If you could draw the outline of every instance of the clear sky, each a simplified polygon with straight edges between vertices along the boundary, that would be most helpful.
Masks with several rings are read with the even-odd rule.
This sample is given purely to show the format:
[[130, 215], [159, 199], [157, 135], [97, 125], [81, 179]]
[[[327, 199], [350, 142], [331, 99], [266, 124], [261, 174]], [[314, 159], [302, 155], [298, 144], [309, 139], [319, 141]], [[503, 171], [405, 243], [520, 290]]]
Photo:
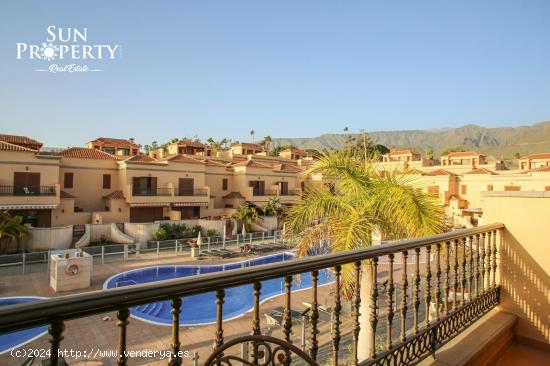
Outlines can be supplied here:
[[[132, 137], [144, 145], [156, 139], [160, 144], [173, 137], [193, 136], [250, 140], [249, 131], [254, 128], [258, 138], [269, 134], [273, 137], [308, 137], [331, 132], [340, 132], [345, 125], [352, 131], [363, 129], [368, 131], [451, 127], [474, 123], [489, 127], [522, 125], [550, 119], [550, 0], [485, 1], [281, 1], [41, 1], [3, 0], [0, 5], [0, 129], [2, 133], [25, 134], [45, 142], [46, 146], [81, 146], [84, 142], [99, 136]], [[50, 63], [42, 60], [16, 60], [16, 42], [43, 43], [48, 26], [88, 28], [88, 43], [120, 44], [121, 51], [118, 59], [91, 63], [105, 71], [75, 74], [32, 71]]]

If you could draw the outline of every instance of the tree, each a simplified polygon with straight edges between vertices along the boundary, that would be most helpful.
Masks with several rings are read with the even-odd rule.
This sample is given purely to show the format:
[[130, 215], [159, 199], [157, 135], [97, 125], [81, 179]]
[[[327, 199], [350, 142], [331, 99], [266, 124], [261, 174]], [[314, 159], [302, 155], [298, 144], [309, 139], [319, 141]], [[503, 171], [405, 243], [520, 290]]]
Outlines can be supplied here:
[[270, 143], [271, 145], [272, 140], [271, 136], [267, 135], [268, 136], [265, 136], [261, 143], [261, 145], [263, 145], [266, 151], [269, 151]]
[[238, 222], [245, 226], [245, 230], [249, 232], [253, 223], [260, 221], [260, 218], [257, 211], [253, 208], [245, 204], [239, 206], [233, 216]]
[[269, 216], [275, 216], [279, 217], [280, 216], [284, 213], [284, 209], [281, 204], [279, 199], [275, 197], [273, 197], [269, 199], [269, 200], [262, 208], [264, 215]]
[[430, 150], [426, 152], [426, 158], [429, 159], [433, 159], [434, 157], [434, 151], [432, 150]]
[[16, 240], [19, 245], [21, 239], [26, 235], [26, 230], [21, 216], [13, 216], [7, 211], [0, 211], [0, 254], [4, 254], [6, 251], [9, 244], [12, 240]]
[[460, 147], [452, 147], [454, 148], [449, 148], [442, 152], [441, 156], [448, 155], [449, 153], [456, 152], [462, 152], [467, 151], [464, 148]]
[[250, 134], [252, 137], [252, 141], [254, 144], [254, 140], [255, 132], [256, 131], [252, 130], [251, 129]]
[[[434, 198], [416, 189], [413, 178], [399, 171], [386, 172], [382, 174], [376, 168], [372, 160], [365, 160], [362, 155], [357, 156], [345, 151], [321, 157], [318, 163], [306, 172], [306, 176], [319, 173], [333, 182], [332, 189], [323, 185], [316, 188], [310, 188], [299, 201], [288, 210], [286, 220], [287, 234], [296, 247], [298, 256], [303, 257], [325, 249], [319, 244], [325, 239], [330, 243], [328, 250], [332, 252], [342, 252], [373, 245], [373, 234], [378, 233], [389, 239], [416, 237], [439, 233], [445, 230], [444, 211]], [[370, 312], [368, 301], [361, 301], [361, 311], [360, 355], [363, 359], [369, 351], [368, 340], [373, 335], [366, 323]], [[349, 297], [353, 294], [354, 270], [352, 263], [342, 267], [342, 295]], [[361, 279], [361, 294], [367, 297], [372, 287], [372, 267], [364, 263]]]
[[134, 142], [135, 144], [135, 139], [132, 137], [131, 137], [127, 140], [133, 144]]
[[518, 159], [521, 157], [520, 153], [518, 152], [515, 153], [515, 158]]

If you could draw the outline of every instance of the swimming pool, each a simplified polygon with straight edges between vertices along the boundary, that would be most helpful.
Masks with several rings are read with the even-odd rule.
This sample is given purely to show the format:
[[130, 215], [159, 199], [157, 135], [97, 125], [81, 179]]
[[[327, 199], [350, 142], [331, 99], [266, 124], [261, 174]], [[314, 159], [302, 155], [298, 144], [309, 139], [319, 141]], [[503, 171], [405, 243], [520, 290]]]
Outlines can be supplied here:
[[[294, 259], [294, 253], [280, 253], [249, 260], [221, 265], [180, 265], [148, 267], [120, 273], [109, 278], [104, 284], [104, 288], [112, 288], [191, 276], [270, 263], [286, 261]], [[183, 302], [180, 318], [180, 326], [192, 326], [210, 324], [216, 322], [216, 314], [215, 291], [181, 298]], [[232, 319], [240, 316], [253, 308], [253, 291], [252, 284], [225, 289], [225, 302], [223, 308], [223, 314], [224, 320]], [[171, 305], [169, 300], [160, 302], [152, 303], [131, 308], [131, 316], [153, 324], [172, 325]], [[284, 293], [284, 282], [282, 278], [262, 281], [261, 302]], [[305, 289], [311, 287], [311, 276], [308, 272], [293, 280], [292, 291]], [[330, 283], [333, 279], [330, 271], [324, 270], [319, 272], [318, 284], [322, 285]]]
[[[21, 346], [43, 335], [47, 332], [47, 325], [38, 327], [2, 334], [0, 334], [0, 354], [4, 353]], [[24, 296], [20, 297], [10, 297], [0, 298], [0, 307], [18, 304], [32, 301], [36, 301], [41, 299], [45, 299], [44, 297]]]

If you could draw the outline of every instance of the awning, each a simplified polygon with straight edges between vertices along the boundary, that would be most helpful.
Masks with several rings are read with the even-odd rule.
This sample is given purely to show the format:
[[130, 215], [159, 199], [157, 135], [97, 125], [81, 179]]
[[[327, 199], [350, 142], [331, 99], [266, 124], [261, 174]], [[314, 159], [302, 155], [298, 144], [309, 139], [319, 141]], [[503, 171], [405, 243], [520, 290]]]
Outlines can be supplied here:
[[11, 205], [7, 204], [9, 205], [0, 205], [0, 210], [8, 210], [29, 209], [54, 209], [58, 207], [58, 204], [41, 204], [43, 205], [37, 204], [17, 204]]
[[196, 206], [205, 207], [209, 206], [207, 202], [178, 202], [170, 204], [175, 207], [191, 207]]
[[129, 203], [129, 206], [132, 207], [165, 207], [170, 206], [170, 203], [166, 202], [149, 202], [145, 203]]

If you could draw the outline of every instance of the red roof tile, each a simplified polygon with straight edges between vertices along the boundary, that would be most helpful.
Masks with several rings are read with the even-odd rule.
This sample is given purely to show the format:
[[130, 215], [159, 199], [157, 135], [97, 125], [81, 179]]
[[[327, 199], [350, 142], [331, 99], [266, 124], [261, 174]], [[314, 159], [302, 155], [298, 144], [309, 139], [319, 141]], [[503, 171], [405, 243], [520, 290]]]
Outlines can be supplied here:
[[105, 137], [100, 137], [96, 139], [89, 142], [95, 143], [93, 142], [98, 142], [106, 144], [110, 144], [120, 146], [137, 147], [141, 146], [139, 144], [133, 143], [126, 139], [111, 138]]
[[34, 150], [29, 148], [14, 144], [3, 141], [0, 141], [0, 151], [4, 151], [23, 152], [37, 152], [37, 150]]
[[197, 159], [186, 155], [179, 154], [176, 154], [172, 155], [166, 156], [158, 161], [168, 161], [172, 162], [189, 163], [200, 164], [204, 164], [204, 163]]
[[441, 156], [444, 157], [453, 158], [460, 157], [468, 157], [472, 156], [473, 157], [483, 155], [473, 151], [468, 151], [464, 152], [453, 152], [446, 155]]
[[258, 168], [266, 168], [271, 169], [272, 167], [268, 165], [251, 160], [246, 160], [241, 162], [233, 164], [234, 167], [242, 167], [242, 166]]
[[187, 147], [206, 148], [206, 145], [200, 142], [189, 140], [181, 140], [177, 142], [177, 144], [178, 146]]
[[396, 151], [393, 151], [389, 153], [388, 153], [384, 155], [389, 155], [391, 156], [396, 155], [413, 154], [418, 154], [417, 152], [410, 150], [400, 150]]
[[438, 170], [431, 171], [430, 174], [435, 175], [455, 175], [455, 174], [443, 169], [436, 169]]
[[140, 154], [138, 154], [125, 159], [125, 161], [134, 162], [154, 162], [157, 160], [153, 158], [146, 155]]
[[530, 154], [525, 157], [521, 158], [524, 159], [550, 159], [550, 153], [536, 153], [534, 154]]
[[125, 198], [122, 191], [118, 190], [117, 190], [115, 191], [114, 191], [105, 196], [102, 197], [105, 199], [125, 199]]
[[105, 152], [95, 149], [72, 147], [74, 148], [69, 148], [60, 152], [55, 155], [60, 156], [67, 158], [81, 158], [86, 159], [109, 160], [121, 160], [121, 158]]
[[263, 151], [264, 149], [264, 147], [258, 144], [250, 143], [240, 143], [235, 145], [236, 146], [241, 146], [244, 148], [254, 150], [259, 150]]
[[278, 163], [280, 164], [274, 164], [273, 167], [273, 171], [276, 172], [295, 173], [297, 173], [303, 171], [299, 168], [293, 165]]
[[469, 171], [463, 174], [487, 174], [493, 175], [497, 174], [487, 169], [483, 168], [479, 168], [477, 169], [476, 169]]
[[30, 138], [26, 136], [12, 135], [0, 134], [0, 141], [6, 142], [8, 143], [17, 145], [35, 150], [39, 150], [43, 145], [42, 143], [36, 140]]

